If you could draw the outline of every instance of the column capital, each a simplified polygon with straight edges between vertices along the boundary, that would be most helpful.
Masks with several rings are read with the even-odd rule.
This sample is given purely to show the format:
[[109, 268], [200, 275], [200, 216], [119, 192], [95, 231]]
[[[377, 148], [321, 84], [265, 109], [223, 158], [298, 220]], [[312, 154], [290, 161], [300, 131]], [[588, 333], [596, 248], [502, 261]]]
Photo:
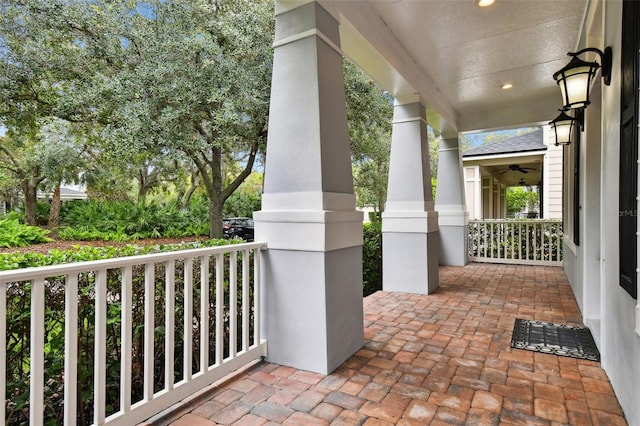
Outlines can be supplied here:
[[469, 213], [467, 210], [467, 206], [462, 204], [438, 204], [434, 207], [439, 214], [439, 222], [440, 226], [467, 226], [469, 219]]
[[338, 23], [332, 15], [316, 2], [313, 1], [305, 3], [294, 8], [290, 8], [282, 11], [278, 10], [276, 14], [276, 29], [273, 47], [277, 48], [294, 42], [300, 40], [315, 36], [322, 40], [342, 56], [342, 51], [340, 47], [340, 36], [338, 27]]
[[356, 198], [355, 194], [349, 193], [337, 193], [317, 191], [310, 191], [306, 192], [263, 193], [262, 197], [262, 211], [308, 211], [312, 210], [317, 211], [354, 211], [356, 206]]
[[438, 231], [438, 212], [434, 211], [414, 212], [390, 212], [386, 211], [382, 213], [383, 222], [382, 227], [382, 233], [392, 232], [395, 233], [432, 233]]
[[363, 218], [363, 213], [359, 211], [259, 211], [254, 213], [255, 231], [255, 240], [260, 241], [268, 241], [269, 249], [278, 250], [287, 250], [317, 252], [327, 252], [344, 248], [362, 246], [363, 242], [362, 224]]
[[387, 201], [385, 208], [385, 212], [417, 212], [434, 211], [434, 202], [430, 200], [426, 201]]
[[417, 94], [413, 94], [397, 95], [394, 99], [394, 106], [409, 105], [407, 104], [421, 103], [420, 96], [416, 93]]

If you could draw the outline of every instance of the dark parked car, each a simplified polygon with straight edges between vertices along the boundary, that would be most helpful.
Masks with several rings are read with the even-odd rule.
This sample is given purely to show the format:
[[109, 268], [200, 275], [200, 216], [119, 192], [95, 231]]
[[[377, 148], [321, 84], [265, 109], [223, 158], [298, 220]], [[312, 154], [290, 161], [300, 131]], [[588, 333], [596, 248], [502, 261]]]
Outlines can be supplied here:
[[243, 239], [247, 241], [254, 241], [254, 224], [252, 219], [244, 217], [237, 217], [235, 218], [229, 218], [223, 219], [223, 238], [239, 238]]

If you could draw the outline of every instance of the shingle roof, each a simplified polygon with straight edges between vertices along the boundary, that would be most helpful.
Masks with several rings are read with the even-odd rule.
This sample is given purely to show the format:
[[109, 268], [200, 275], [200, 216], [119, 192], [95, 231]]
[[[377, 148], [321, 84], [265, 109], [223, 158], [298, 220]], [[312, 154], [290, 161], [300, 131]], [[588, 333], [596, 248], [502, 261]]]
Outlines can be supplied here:
[[497, 142], [491, 144], [481, 145], [467, 150], [462, 153], [463, 157], [479, 156], [484, 155], [506, 154], [511, 153], [533, 151], [542, 150], [546, 150], [546, 147], [543, 142], [543, 130], [540, 129], [533, 132], [513, 137]]

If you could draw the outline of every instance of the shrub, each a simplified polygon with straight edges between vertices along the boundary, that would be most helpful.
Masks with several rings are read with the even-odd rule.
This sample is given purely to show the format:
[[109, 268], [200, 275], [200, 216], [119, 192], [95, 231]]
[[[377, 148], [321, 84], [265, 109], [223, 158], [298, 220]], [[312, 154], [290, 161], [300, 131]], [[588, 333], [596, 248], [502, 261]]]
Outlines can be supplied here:
[[363, 235], [364, 239], [363, 248], [363, 295], [367, 296], [377, 291], [382, 289], [382, 234], [381, 230], [382, 226], [380, 221], [369, 222], [364, 224]]
[[61, 239], [74, 240], [132, 241], [142, 238], [200, 236], [208, 235], [208, 215], [200, 208], [181, 210], [173, 203], [151, 203], [147, 204], [128, 201], [102, 202], [92, 201], [90, 202], [70, 202], [65, 204], [61, 212], [61, 227], [58, 231], [58, 235]]
[[[7, 418], [6, 425], [28, 424], [29, 402], [29, 350], [31, 282], [12, 282], [7, 284], [6, 314], [7, 384], [5, 399]], [[47, 277], [45, 284], [46, 299], [45, 308], [45, 402], [44, 424], [62, 424], [64, 386], [71, 385], [64, 381], [64, 328], [65, 298], [64, 277]], [[93, 403], [93, 372], [95, 300], [95, 275], [91, 273], [78, 274], [78, 382], [71, 384], [78, 386], [79, 400], [77, 423], [82, 425], [91, 423]], [[49, 254], [15, 253], [0, 254], [0, 270], [5, 270], [102, 259], [192, 248], [232, 244], [236, 241], [218, 240], [167, 246], [128, 247], [77, 247], [73, 250], [52, 250]], [[107, 271], [107, 286], [110, 297], [107, 308], [108, 319], [106, 344], [108, 353], [106, 369], [107, 379], [106, 397], [107, 415], [117, 411], [119, 404], [119, 381], [121, 309], [122, 269], [114, 268]], [[133, 334], [132, 401], [142, 400], [144, 379], [143, 374], [144, 355], [141, 343], [144, 331], [145, 285], [145, 266], [133, 265], [132, 272]], [[177, 260], [175, 274], [176, 318], [182, 318], [183, 282], [185, 262]], [[183, 351], [183, 323], [177, 320], [175, 327], [176, 382], [180, 380]], [[154, 362], [156, 371], [163, 371], [164, 344], [162, 327], [157, 328], [154, 349]], [[195, 372], [199, 371], [199, 337], [200, 317], [196, 310], [194, 317], [193, 367]], [[164, 286], [157, 283], [155, 287], [155, 318], [164, 318]], [[193, 259], [193, 277], [200, 277], [200, 258]], [[159, 373], [154, 379], [154, 391], [163, 387], [164, 377]], [[164, 264], [158, 262], [155, 266], [155, 277], [165, 276]], [[194, 304], [198, 303], [199, 279], [195, 278], [194, 283]], [[223, 331], [227, 343], [230, 330], [230, 322], [226, 320]], [[210, 327], [210, 342], [215, 342], [215, 327]], [[209, 318], [215, 318], [215, 305], [211, 304]], [[228, 283], [225, 278], [224, 287], [225, 297], [229, 297]], [[215, 270], [210, 263], [209, 273], [213, 275]], [[241, 286], [238, 291], [239, 301], [242, 296]], [[242, 253], [237, 258], [241, 263]], [[227, 345], [225, 355], [230, 351]]]
[[7, 217], [0, 219], [0, 247], [22, 247], [34, 244], [52, 241], [47, 235], [50, 231], [33, 226], [25, 225], [14, 215], [8, 215]]

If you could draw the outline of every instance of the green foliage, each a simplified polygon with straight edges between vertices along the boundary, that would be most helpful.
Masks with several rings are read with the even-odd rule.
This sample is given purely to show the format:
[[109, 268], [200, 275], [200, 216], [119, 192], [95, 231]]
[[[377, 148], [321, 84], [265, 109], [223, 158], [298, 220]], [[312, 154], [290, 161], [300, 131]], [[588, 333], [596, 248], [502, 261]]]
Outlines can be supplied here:
[[[75, 201], [64, 203], [61, 213], [61, 227], [58, 231], [58, 235], [61, 239], [72, 240], [130, 241], [143, 238], [198, 236], [208, 234], [208, 224], [206, 211], [197, 208], [185, 210], [181, 210], [173, 203], [162, 203], [152, 202], [147, 204], [128, 201], [96, 202]], [[197, 206], [197, 199], [192, 203]]]
[[354, 185], [359, 206], [372, 206], [379, 212], [384, 211], [388, 177], [391, 140], [391, 126], [393, 111], [392, 99], [382, 91], [380, 87], [351, 62], [344, 60], [343, 65], [351, 150], [353, 162]]
[[382, 289], [382, 225], [380, 221], [375, 221], [364, 224], [363, 235], [364, 239], [363, 248], [363, 295], [367, 296]]
[[261, 210], [262, 184], [262, 175], [254, 172], [225, 202], [223, 210], [224, 217], [253, 217], [253, 212]]
[[[3, 48], [0, 57], [0, 91], [3, 101], [0, 107], [0, 121], [12, 132], [32, 143], [39, 128], [53, 117], [66, 121], [82, 139], [89, 157], [82, 166], [87, 183], [100, 188], [88, 190], [105, 198], [112, 196], [124, 199], [132, 182], [139, 181], [137, 199], [144, 199], [148, 191], [162, 187], [161, 183], [178, 179], [180, 167], [197, 168], [201, 182], [211, 200], [211, 233], [221, 235], [222, 204], [247, 176], [265, 145], [272, 65], [273, 2], [269, 0], [208, 1], [188, 0], [115, 2], [106, 0], [54, 2], [27, 0], [23, 2], [4, 2], [0, 8], [0, 38]], [[244, 167], [224, 186], [223, 164], [240, 162]], [[44, 179], [41, 169], [36, 177]]]
[[531, 211], [536, 209], [539, 205], [539, 193], [537, 192], [528, 191], [523, 187], [509, 187], [506, 192], [507, 210], [507, 214], [511, 216], [527, 208]]
[[129, 245], [122, 247], [103, 246], [105, 247], [77, 246], [69, 250], [50, 250], [48, 254], [34, 253], [0, 253], [0, 270], [10, 270], [26, 268], [87, 261], [99, 260], [171, 251], [191, 249], [205, 247], [212, 247], [240, 243], [243, 241], [239, 240], [211, 239], [213, 240], [203, 240], [198, 242], [167, 245], [152, 245], [143, 247], [134, 245]]
[[18, 219], [15, 214], [12, 214], [0, 219], [0, 247], [22, 247], [34, 244], [52, 241], [47, 235], [50, 231], [33, 226], [23, 224]]
[[261, 194], [243, 192], [237, 191], [232, 194], [225, 202], [223, 213], [224, 217], [252, 217], [254, 211], [259, 211], [261, 207]]

